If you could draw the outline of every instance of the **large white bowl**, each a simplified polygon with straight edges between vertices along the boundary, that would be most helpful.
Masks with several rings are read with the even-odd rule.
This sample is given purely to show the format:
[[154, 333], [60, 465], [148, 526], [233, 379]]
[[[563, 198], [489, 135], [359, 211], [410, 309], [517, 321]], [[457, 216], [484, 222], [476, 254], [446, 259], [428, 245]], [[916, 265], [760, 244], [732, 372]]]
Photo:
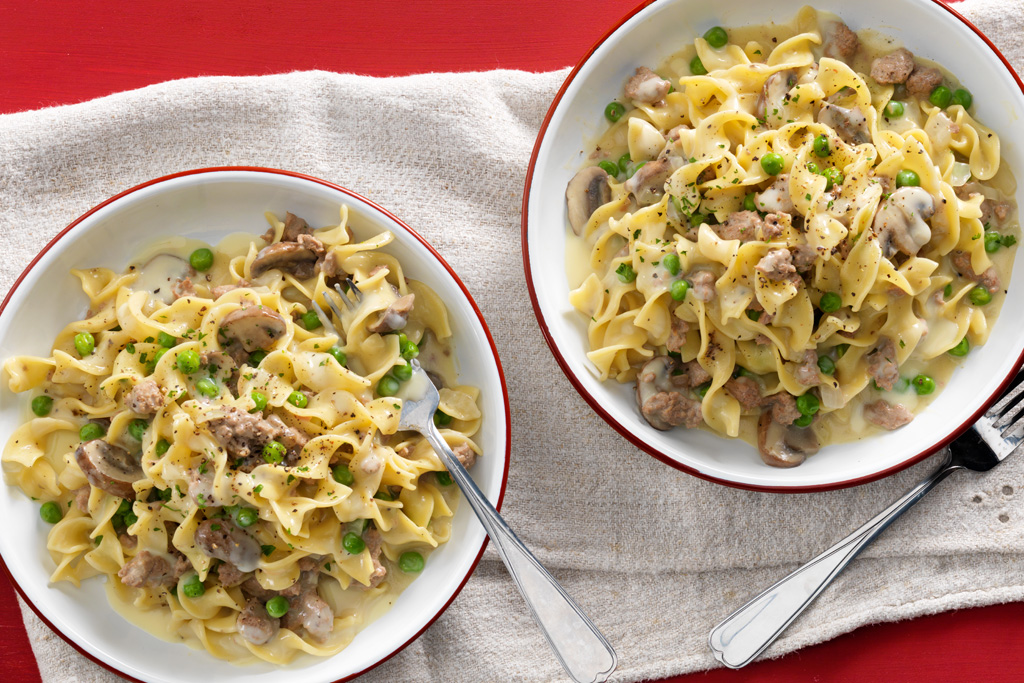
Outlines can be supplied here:
[[[598, 381], [585, 355], [588, 348], [585, 320], [568, 303], [569, 288], [565, 266], [566, 215], [564, 190], [574, 173], [586, 164], [587, 147], [608, 125], [602, 114], [607, 103], [621, 96], [623, 85], [638, 65], [656, 66], [714, 25], [727, 27], [790, 21], [806, 0], [710, 2], [703, 0], [667, 0], [642, 6], [624, 19], [581, 60], [562, 85], [541, 127], [527, 176], [522, 225], [525, 270], [536, 316], [546, 340], [568, 378], [599, 415], [631, 442], [665, 463], [705, 479], [747, 489], [792, 492], [834, 489], [874, 480], [918, 462], [960, 434], [992, 401], [1021, 362], [1024, 340], [1024, 258], [1017, 257], [1007, 299], [988, 344], [972, 352], [944, 390], [909, 426], [865, 441], [829, 446], [795, 469], [776, 469], [763, 464], [753, 447], [700, 430], [656, 431], [645, 422], [636, 408], [632, 386]], [[853, 29], [872, 28], [899, 39], [915, 54], [937, 61], [956, 75], [975, 95], [976, 116], [1001, 136], [1003, 157], [1019, 181], [1024, 180], [1024, 149], [1016, 135], [1024, 118], [1024, 85], [992, 43], [975, 27], [949, 7], [932, 0], [822, 0], [813, 6], [840, 15]]]
[[[293, 212], [315, 225], [337, 224], [341, 204], [349, 206], [350, 224], [359, 239], [390, 229], [397, 239], [385, 249], [400, 260], [407, 275], [428, 284], [447, 303], [462, 380], [482, 389], [483, 428], [476, 437], [485, 454], [473, 470], [474, 479], [493, 504], [500, 508], [507, 478], [510, 437], [506, 387], [498, 355], [482, 315], [456, 274], [420, 236], [384, 209], [345, 189], [305, 175], [267, 169], [205, 169], [169, 176], [133, 188], [92, 209], [65, 229], [30, 263], [0, 307], [0, 356], [47, 353], [56, 334], [70, 321], [83, 317], [88, 303], [70, 269], [105, 265], [120, 272], [141, 249], [162, 235], [183, 235], [214, 243], [231, 232], [261, 233], [266, 227], [263, 211]], [[54, 566], [45, 548], [48, 526], [39, 519], [38, 505], [13, 486], [0, 486], [0, 518], [6, 521], [0, 540], [0, 556], [19, 593], [51, 628], [88, 658], [130, 679], [165, 683], [203, 680], [240, 682], [300, 679], [308, 683], [346, 680], [388, 659], [421, 634], [451, 603], [479, 561], [487, 538], [468, 505], [459, 506], [450, 541], [431, 554], [425, 570], [399, 597], [391, 609], [357, 635], [348, 648], [332, 658], [302, 657], [284, 669], [266, 664], [239, 667], [183, 645], [165, 642], [123, 620], [107, 603], [102, 577], [85, 581], [79, 589], [68, 583], [47, 584]], [[7, 435], [25, 418], [27, 396], [14, 396], [3, 381], [0, 391], [0, 433]]]

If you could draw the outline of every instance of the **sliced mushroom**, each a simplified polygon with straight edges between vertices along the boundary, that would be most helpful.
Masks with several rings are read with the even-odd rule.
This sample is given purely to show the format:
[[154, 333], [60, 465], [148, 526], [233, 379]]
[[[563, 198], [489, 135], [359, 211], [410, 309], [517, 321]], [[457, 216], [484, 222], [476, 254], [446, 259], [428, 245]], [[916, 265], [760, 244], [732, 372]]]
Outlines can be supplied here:
[[566, 189], [566, 199], [570, 224], [576, 236], [582, 235], [583, 229], [593, 213], [601, 206], [611, 200], [611, 192], [608, 182], [608, 173], [598, 166], [593, 166], [582, 169], [571, 179]]
[[101, 439], [96, 439], [80, 444], [75, 452], [76, 461], [89, 482], [94, 486], [115, 496], [129, 500], [135, 500], [136, 494], [132, 484], [143, 478], [144, 474], [140, 464], [125, 450], [112, 445]]
[[920, 187], [908, 186], [896, 190], [887, 200], [882, 203], [875, 216], [872, 227], [879, 240], [884, 255], [889, 258], [899, 250], [913, 257], [931, 238], [931, 229], [926, 221], [934, 215], [934, 202], [930, 194]]
[[280, 242], [297, 242], [299, 235], [303, 234], [310, 235], [312, 231], [305, 220], [287, 211], [283, 232]]
[[646, 163], [638, 169], [630, 179], [626, 181], [624, 188], [634, 196], [638, 205], [643, 206], [654, 204], [661, 200], [665, 192], [665, 184], [674, 171], [681, 166], [681, 161], [676, 156], [661, 155], [656, 159]]
[[782, 111], [788, 97], [788, 93], [796, 82], [796, 73], [791, 70], [783, 70], [775, 73], [768, 77], [765, 82], [756, 104], [756, 116], [764, 121], [769, 128], [779, 128], [784, 122]]
[[870, 141], [870, 133], [865, 116], [857, 106], [847, 109], [824, 101], [817, 117], [817, 121], [835, 130], [839, 137], [849, 144], [854, 145], [862, 144]]
[[269, 349], [275, 341], [286, 333], [287, 327], [283, 318], [276, 312], [261, 305], [239, 308], [225, 316], [221, 323], [221, 331], [224, 336], [238, 341], [247, 352]]
[[763, 191], [755, 195], [755, 205], [759, 211], [770, 213], [781, 213], [794, 214], [795, 208], [789, 190], [789, 174], [780, 174], [770, 186]]
[[152, 293], [154, 298], [159, 300], [166, 304], [172, 303], [178, 295], [175, 291], [175, 286], [191, 277], [195, 272], [187, 261], [179, 257], [169, 254], [158, 254], [141, 266], [135, 268], [139, 275], [129, 287], [135, 291], [148, 291]]
[[209, 556], [232, 564], [243, 572], [255, 571], [258, 567], [261, 550], [259, 542], [228, 519], [206, 519], [198, 527], [195, 533], [195, 541], [200, 550]]
[[415, 295], [411, 293], [397, 299], [382, 313], [376, 322], [368, 327], [368, 331], [383, 334], [403, 329], [406, 325], [408, 321], [408, 317], [413, 308]]
[[816, 453], [820, 448], [813, 430], [783, 425], [773, 420], [771, 411], [764, 411], [758, 421], [758, 448], [764, 462], [772, 467], [788, 468], [797, 466], [804, 462], [807, 456]]
[[300, 234], [296, 241], [284, 241], [264, 247], [257, 255], [251, 266], [251, 274], [253, 278], [258, 277], [270, 269], [276, 269], [293, 274], [296, 278], [305, 279], [313, 276], [315, 272], [315, 266], [325, 252], [323, 245], [318, 239], [306, 234]]

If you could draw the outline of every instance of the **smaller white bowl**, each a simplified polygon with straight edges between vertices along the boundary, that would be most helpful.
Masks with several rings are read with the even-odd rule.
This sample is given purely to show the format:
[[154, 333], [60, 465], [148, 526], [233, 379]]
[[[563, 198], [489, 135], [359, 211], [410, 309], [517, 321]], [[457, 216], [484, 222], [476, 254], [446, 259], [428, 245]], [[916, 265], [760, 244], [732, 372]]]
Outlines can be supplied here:
[[[254, 168], [217, 168], [190, 171], [150, 181], [115, 196], [80, 217], [55, 237], [25, 269], [0, 307], [0, 358], [46, 353], [58, 332], [70, 321], [81, 318], [88, 303], [70, 269], [103, 266], [120, 272], [144, 247], [165, 235], [182, 235], [215, 244], [230, 232], [263, 232], [265, 210], [282, 216], [288, 210], [316, 225], [337, 224], [341, 204], [349, 206], [349, 220], [356, 237], [364, 239], [389, 229], [397, 238], [385, 250], [400, 260], [407, 275], [430, 286], [447, 304], [462, 381], [481, 388], [482, 429], [475, 437], [484, 453], [473, 470], [474, 481], [498, 509], [506, 487], [510, 447], [509, 410], [504, 377], [497, 351], [480, 311], [455, 273], [426, 241], [392, 214], [359, 195], [323, 180], [291, 172]], [[0, 538], [0, 558], [19, 593], [43, 621], [82, 654], [125, 678], [156, 683], [181, 683], [207, 679], [235, 683], [281, 679], [283, 671], [308, 683], [348, 680], [388, 659], [418, 637], [452, 602], [480, 560], [487, 538], [468, 505], [458, 507], [450, 541], [433, 552], [424, 572], [402, 592], [390, 610], [359, 633], [346, 649], [330, 658], [301, 657], [285, 668], [262, 663], [240, 667], [184, 645], [165, 642], [123, 620], [108, 604], [102, 578], [87, 579], [79, 589], [68, 583], [48, 584], [54, 564], [45, 548], [47, 525], [39, 519], [38, 505], [13, 486], [0, 486], [0, 518], [9, 522]], [[14, 396], [3, 381], [0, 391], [0, 433], [10, 434], [25, 417], [26, 396]]]
[[[708, 2], [704, 0], [666, 0], [647, 4], [628, 15], [577, 64], [560, 89], [542, 125], [527, 174], [522, 223], [522, 239], [527, 282], [540, 328], [565, 375], [593, 409], [625, 438], [662, 462], [702, 478], [740, 488], [780, 492], [802, 492], [842, 488], [878, 479], [924, 459], [960, 434], [992, 403], [1024, 359], [1024, 297], [1024, 260], [1018, 253], [1006, 301], [988, 343], [970, 354], [938, 397], [910, 425], [869, 440], [828, 446], [795, 469], [779, 469], [764, 465], [753, 446], [701, 430], [658, 431], [650, 427], [636, 409], [633, 386], [599, 381], [589, 364], [586, 321], [570, 306], [566, 264], [565, 185], [586, 162], [588, 143], [606, 129], [604, 106], [621, 95], [624, 84], [637, 66], [655, 67], [714, 25], [731, 27], [791, 21], [807, 0]], [[896, 38], [916, 54], [935, 61], [957, 75], [974, 94], [978, 119], [1001, 135], [1003, 162], [1009, 164], [1019, 182], [1024, 181], [1024, 149], [1015, 135], [1024, 116], [1024, 85], [992, 43], [962, 16], [936, 0], [819, 0], [814, 7], [837, 14], [854, 29], [871, 28]], [[1024, 207], [1024, 194], [1018, 192], [1017, 204]]]

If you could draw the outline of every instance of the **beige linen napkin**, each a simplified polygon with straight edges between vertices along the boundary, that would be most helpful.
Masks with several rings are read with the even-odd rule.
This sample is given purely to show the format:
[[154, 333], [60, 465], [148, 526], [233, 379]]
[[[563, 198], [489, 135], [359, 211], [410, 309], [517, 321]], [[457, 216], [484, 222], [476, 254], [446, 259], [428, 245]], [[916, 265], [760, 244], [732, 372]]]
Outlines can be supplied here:
[[[564, 378], [539, 333], [524, 284], [520, 247], [520, 210], [526, 167], [542, 117], [567, 71], [539, 74], [501, 72], [374, 79], [318, 72], [251, 78], [204, 78], [167, 83], [82, 104], [0, 117], [0, 240], [9, 256], [0, 263], [0, 284], [5, 292], [34, 254], [66, 224], [99, 201], [140, 182], [178, 170], [217, 165], [258, 165], [300, 171], [344, 185], [395, 212], [428, 239], [463, 278], [489, 323], [507, 373], [514, 431], [511, 468], [504, 512], [510, 524], [591, 616], [620, 653], [619, 681], [655, 678], [714, 666], [705, 643], [710, 628], [749, 597], [872, 517], [937, 464], [931, 461], [877, 483], [830, 493], [785, 496], [739, 491], [701, 481], [667, 467], [629, 445], [589, 409]], [[890, 529], [768, 652], [778, 655], [874, 622], [896, 620], [956, 608], [1024, 600], [1024, 459], [1018, 458], [987, 474], [954, 476]], [[363, 678], [368, 681], [547, 681], [565, 678], [491, 548], [450, 610], [406, 650]], [[112, 681], [116, 677], [83, 659], [23, 608], [29, 635], [45, 681]], [[1021, 72], [1024, 13], [1018, 0], [987, 4], [974, 0], [956, 6], [989, 34]]]

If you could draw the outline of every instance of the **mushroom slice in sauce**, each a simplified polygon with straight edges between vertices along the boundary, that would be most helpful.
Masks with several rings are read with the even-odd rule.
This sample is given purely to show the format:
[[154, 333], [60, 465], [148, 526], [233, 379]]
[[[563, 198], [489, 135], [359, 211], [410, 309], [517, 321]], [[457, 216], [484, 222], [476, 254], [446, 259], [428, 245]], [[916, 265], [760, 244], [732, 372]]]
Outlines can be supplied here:
[[288, 330], [285, 321], [278, 313], [261, 305], [239, 308], [225, 316], [221, 323], [221, 330], [225, 337], [237, 340], [247, 352], [269, 349]]
[[403, 329], [407, 325], [409, 315], [413, 309], [415, 295], [411, 293], [399, 298], [391, 304], [388, 307], [380, 316], [375, 324], [368, 326], [369, 331], [382, 334]]
[[608, 173], [598, 166], [591, 166], [581, 170], [570, 181], [566, 189], [566, 199], [570, 224], [576, 236], [582, 235], [583, 229], [595, 210], [612, 199], [608, 181]]
[[870, 141], [870, 134], [865, 116], [857, 106], [847, 109], [824, 101], [817, 117], [817, 121], [835, 130], [839, 137], [849, 144], [854, 145], [862, 144]]
[[926, 220], [931, 218], [934, 213], [934, 202], [930, 194], [920, 187], [908, 186], [897, 189], [879, 208], [872, 224], [873, 230], [878, 236], [884, 255], [888, 258], [900, 251], [912, 256], [917, 254], [921, 247], [927, 244], [931, 238], [931, 229]]
[[260, 250], [251, 266], [251, 276], [255, 278], [272, 269], [276, 269], [293, 274], [300, 279], [305, 279], [313, 276], [317, 262], [324, 254], [324, 248], [321, 242], [315, 238], [305, 234], [300, 234], [295, 242], [285, 241], [269, 245]]
[[175, 300], [176, 296], [174, 291], [175, 285], [191, 277], [195, 272], [187, 261], [179, 257], [169, 254], [158, 254], [141, 266], [136, 268], [138, 276], [129, 287], [135, 291], [149, 291], [155, 299], [159, 300], [166, 304], [170, 304]]
[[804, 462], [806, 456], [816, 453], [819, 449], [817, 438], [811, 429], [782, 425], [772, 419], [771, 411], [765, 411], [761, 416], [758, 423], [758, 449], [764, 462], [770, 466], [784, 468], [794, 467]]
[[201, 523], [195, 532], [195, 541], [200, 550], [209, 556], [232, 564], [243, 572], [255, 571], [258, 567], [261, 550], [259, 542], [228, 519], [208, 519]]
[[136, 494], [132, 484], [143, 478], [144, 474], [140, 464], [125, 450], [112, 445], [101, 439], [96, 439], [80, 444], [75, 452], [76, 461], [88, 480], [92, 485], [118, 497], [134, 501]]

